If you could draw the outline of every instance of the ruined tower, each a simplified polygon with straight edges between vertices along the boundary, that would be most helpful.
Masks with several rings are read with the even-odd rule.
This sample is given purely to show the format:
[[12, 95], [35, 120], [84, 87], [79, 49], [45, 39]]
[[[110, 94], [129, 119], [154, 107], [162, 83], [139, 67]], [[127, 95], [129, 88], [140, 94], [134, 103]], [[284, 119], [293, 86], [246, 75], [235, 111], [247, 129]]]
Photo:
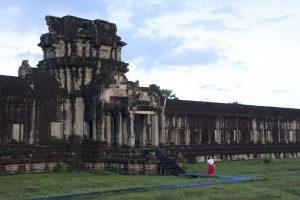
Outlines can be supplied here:
[[[41, 36], [39, 45], [43, 51], [43, 60], [39, 62], [38, 68], [56, 79], [59, 88], [65, 92], [67, 97], [62, 103], [61, 110], [63, 118], [57, 122], [53, 122], [52, 132], [50, 134], [62, 138], [59, 130], [62, 130], [64, 137], [72, 136], [80, 138], [91, 139], [99, 141], [104, 141], [109, 145], [135, 145], [136, 141], [141, 145], [145, 144], [147, 137], [150, 142], [154, 136], [150, 133], [146, 137], [146, 126], [152, 126], [155, 120], [155, 128], [156, 134], [155, 143], [158, 144], [158, 121], [153, 109], [160, 110], [162, 97], [159, 91], [140, 88], [137, 83], [129, 82], [124, 74], [128, 71], [128, 64], [121, 61], [121, 53], [122, 47], [126, 45], [116, 33], [117, 31], [116, 25], [102, 20], [89, 20], [71, 16], [59, 17], [46, 16], [46, 21], [49, 28], [49, 32]], [[134, 130], [134, 123], [135, 119], [140, 124], [136, 126], [138, 130]], [[135, 137], [135, 131], [138, 131], [139, 137]], [[155, 96], [152, 96], [153, 93], [159, 93]]]
[[45, 69], [52, 75], [54, 75], [57, 80], [60, 84], [60, 87], [67, 90], [69, 94], [75, 95], [82, 94], [83, 90], [90, 84], [93, 78], [101, 73], [108, 73], [112, 71], [120, 71], [124, 73], [128, 71], [127, 66], [128, 64], [121, 62], [121, 48], [126, 45], [116, 33], [117, 29], [116, 25], [102, 20], [87, 20], [71, 16], [59, 17], [46, 16], [46, 22], [49, 27], [49, 33], [43, 34], [40, 39], [41, 41], [38, 45], [43, 49], [43, 60], [39, 62], [38, 68]]

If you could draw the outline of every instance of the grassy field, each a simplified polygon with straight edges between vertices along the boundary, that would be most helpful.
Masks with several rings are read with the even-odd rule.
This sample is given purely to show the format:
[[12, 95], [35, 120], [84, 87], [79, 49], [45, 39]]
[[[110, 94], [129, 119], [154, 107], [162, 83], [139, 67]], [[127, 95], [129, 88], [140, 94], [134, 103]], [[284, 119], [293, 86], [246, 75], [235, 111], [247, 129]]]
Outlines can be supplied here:
[[[230, 162], [216, 162], [216, 175], [230, 175], [247, 176], [260, 178], [260, 180], [241, 182], [224, 183], [194, 187], [159, 190], [148, 190], [144, 192], [120, 194], [111, 194], [103, 196], [86, 196], [78, 198], [78, 200], [89, 199], [123, 199], [127, 200], [138, 199], [192, 199], [266, 199], [300, 199], [300, 159], [285, 158], [287, 159], [274, 159], [269, 162], [262, 160], [234, 161]], [[83, 193], [116, 189], [170, 184], [175, 183], [212, 180], [209, 178], [195, 178], [193, 179], [182, 176], [130, 176], [118, 175], [104, 172], [100, 170], [96, 170], [92, 172], [54, 172], [34, 174], [0, 176], [0, 199], [28, 199], [58, 195], [68, 194]], [[204, 162], [199, 164], [185, 165], [185, 169], [189, 172], [207, 173], [207, 166]], [[219, 179], [217, 177], [212, 179]]]

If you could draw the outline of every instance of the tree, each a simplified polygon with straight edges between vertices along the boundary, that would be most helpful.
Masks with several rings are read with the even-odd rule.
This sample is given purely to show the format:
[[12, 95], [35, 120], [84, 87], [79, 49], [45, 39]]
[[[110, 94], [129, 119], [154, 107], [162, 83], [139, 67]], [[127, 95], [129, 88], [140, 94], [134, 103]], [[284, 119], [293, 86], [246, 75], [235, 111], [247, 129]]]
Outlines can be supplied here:
[[176, 94], [172, 94], [172, 90], [166, 89], [161, 89], [161, 91], [164, 97], [168, 99], [172, 99], [179, 100], [179, 99], [180, 98], [176, 97]]

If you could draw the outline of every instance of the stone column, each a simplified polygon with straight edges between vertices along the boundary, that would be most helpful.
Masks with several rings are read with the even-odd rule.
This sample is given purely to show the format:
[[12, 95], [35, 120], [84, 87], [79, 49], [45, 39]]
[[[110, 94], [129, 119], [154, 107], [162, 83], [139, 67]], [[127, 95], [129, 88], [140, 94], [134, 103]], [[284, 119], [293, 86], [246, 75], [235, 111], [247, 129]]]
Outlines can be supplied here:
[[75, 105], [74, 104], [75, 110], [75, 114], [74, 125], [75, 131], [74, 129], [75, 135], [82, 137], [83, 135], [83, 131], [84, 113], [84, 108], [83, 99], [81, 98], [76, 98]]
[[281, 133], [280, 124], [280, 120], [277, 120], [278, 136], [278, 140], [279, 144], [281, 141]]
[[[35, 104], [36, 104], [34, 100], [33, 102], [32, 111], [31, 126], [32, 127], [30, 133], [29, 143], [32, 144], [34, 142], [39, 142], [35, 140], [39, 137], [36, 137], [35, 132]], [[62, 121], [64, 126], [64, 119]], [[63, 129], [64, 131], [64, 127], [63, 125]]]
[[265, 144], [265, 120], [261, 122], [262, 126], [261, 130], [261, 134], [260, 137], [261, 135], [260, 139], [262, 144]]
[[142, 146], [146, 146], [147, 134], [147, 121], [148, 115], [144, 115], [143, 119], [142, 130], [142, 139], [141, 137], [142, 142]]
[[105, 125], [106, 130], [107, 138], [106, 137], [107, 145], [110, 146], [111, 144], [111, 113], [107, 113], [109, 114], [104, 118], [106, 118], [105, 122], [106, 120], [106, 127]]
[[186, 126], [184, 131], [185, 135], [185, 144], [188, 145], [190, 144], [190, 131]]
[[128, 143], [131, 147], [135, 147], [135, 139], [134, 124], [134, 115], [133, 111], [130, 111], [130, 118], [129, 116], [130, 120], [129, 118], [130, 122], [130, 134]]
[[122, 139], [123, 141], [121, 142], [125, 145], [128, 145], [128, 118], [126, 117], [124, 117], [122, 121], [123, 124], [122, 129]]
[[257, 120], [253, 119], [252, 124], [252, 136], [250, 138], [250, 143], [252, 141], [254, 143], [258, 142], [257, 141], [257, 126], [256, 121]]
[[220, 123], [218, 118], [216, 119], [216, 123], [215, 138], [215, 142], [219, 144], [220, 144], [221, 140], [220, 135], [220, 124], [218, 123]]
[[236, 125], [235, 138], [235, 142], [238, 143], [239, 143], [239, 138], [240, 140], [239, 133], [239, 120], [237, 117], [236, 121]]
[[152, 115], [148, 114], [150, 115], [147, 115], [147, 127], [146, 138], [148, 143], [151, 142], [152, 142], [152, 122], [153, 124], [152, 120], [153, 122], [152, 117]]
[[152, 145], [154, 146], [158, 146], [159, 142], [159, 137], [158, 139], [159, 132], [158, 134], [159, 130], [158, 123], [158, 118], [156, 114], [155, 113], [152, 117], [153, 121], [152, 119]]
[[163, 113], [161, 115], [161, 124], [160, 137], [160, 141], [158, 141], [162, 144], [166, 144], [166, 131], [165, 127], [166, 127], [165, 117]]
[[122, 120], [122, 114], [120, 111], [118, 114], [118, 121], [117, 119], [118, 123], [118, 139], [117, 143], [118, 145], [122, 145], [123, 142], [121, 141], [123, 141], [122, 134], [123, 127], [121, 126], [123, 125]]
[[234, 131], [233, 136], [233, 142], [236, 142], [237, 140], [237, 130], [232, 130]]
[[197, 143], [198, 145], [202, 144], [202, 129], [198, 129], [197, 127], [197, 129], [198, 133], [197, 131], [198, 136], [198, 140], [199, 139]]
[[101, 121], [100, 128], [101, 126], [100, 133], [100, 141], [105, 141], [105, 119], [106, 117], [102, 111], [101, 117]]
[[296, 138], [297, 140], [296, 133], [296, 121], [290, 122], [292, 125], [291, 126], [292, 130], [293, 140], [292, 142], [296, 143], [297, 142]]

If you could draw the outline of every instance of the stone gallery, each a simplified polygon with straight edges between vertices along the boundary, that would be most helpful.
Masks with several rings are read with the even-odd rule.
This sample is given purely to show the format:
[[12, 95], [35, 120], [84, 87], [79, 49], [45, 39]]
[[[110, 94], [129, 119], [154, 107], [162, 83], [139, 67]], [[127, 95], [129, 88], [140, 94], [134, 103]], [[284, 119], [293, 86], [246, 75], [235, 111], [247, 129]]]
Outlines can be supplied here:
[[[285, 150], [294, 147], [299, 149], [300, 133], [300, 109], [295, 109], [244, 105], [168, 99], [164, 98], [158, 86], [154, 84], [147, 87], [140, 87], [138, 81], [133, 82], [128, 80], [125, 75], [128, 70], [128, 63], [123, 62], [121, 58], [122, 47], [126, 45], [116, 33], [117, 29], [116, 25], [102, 20], [90, 20], [69, 16], [61, 17], [46, 16], [46, 22], [49, 28], [49, 33], [42, 34], [38, 46], [42, 48], [43, 58], [36, 67], [31, 67], [27, 60], [23, 60], [18, 72], [18, 77], [0, 75], [0, 144], [40, 144], [53, 141], [96, 141], [101, 147], [140, 148], [150, 147], [172, 149], [181, 152], [184, 158], [184, 151], [191, 148], [200, 155], [201, 148], [208, 153], [232, 155], [233, 153], [226, 153], [226, 149], [237, 148], [233, 154], [245, 154], [242, 149], [249, 148], [254, 149], [263, 148], [266, 154], [269, 147], [279, 153], [290, 152], [294, 157], [298, 155], [297, 151]], [[214, 145], [215, 149], [206, 150]], [[198, 161], [195, 156], [193, 161]]]

